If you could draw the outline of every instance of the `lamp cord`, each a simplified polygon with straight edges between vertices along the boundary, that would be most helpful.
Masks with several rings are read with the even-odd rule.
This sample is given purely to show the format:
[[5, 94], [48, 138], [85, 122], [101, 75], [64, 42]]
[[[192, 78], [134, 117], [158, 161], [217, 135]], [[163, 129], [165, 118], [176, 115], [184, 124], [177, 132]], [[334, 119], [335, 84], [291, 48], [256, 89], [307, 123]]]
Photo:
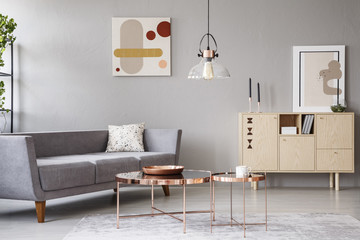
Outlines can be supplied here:
[[209, 23], [209, 11], [210, 7], [209, 4], [210, 0], [208, 0], [208, 33], [207, 37], [208, 43], [208, 47], [207, 45], [208, 51], [210, 49], [209, 42], [210, 42], [209, 37], [210, 32], [209, 29], [210, 24]]

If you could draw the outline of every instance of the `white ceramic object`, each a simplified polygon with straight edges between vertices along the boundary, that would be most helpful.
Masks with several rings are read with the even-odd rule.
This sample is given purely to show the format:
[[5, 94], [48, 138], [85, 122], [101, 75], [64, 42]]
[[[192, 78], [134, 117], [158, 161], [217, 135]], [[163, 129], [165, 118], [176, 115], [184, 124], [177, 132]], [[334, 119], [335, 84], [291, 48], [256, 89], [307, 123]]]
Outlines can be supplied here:
[[239, 178], [248, 177], [250, 172], [251, 172], [251, 168], [246, 166], [237, 166], [236, 169], [236, 177], [241, 177]]

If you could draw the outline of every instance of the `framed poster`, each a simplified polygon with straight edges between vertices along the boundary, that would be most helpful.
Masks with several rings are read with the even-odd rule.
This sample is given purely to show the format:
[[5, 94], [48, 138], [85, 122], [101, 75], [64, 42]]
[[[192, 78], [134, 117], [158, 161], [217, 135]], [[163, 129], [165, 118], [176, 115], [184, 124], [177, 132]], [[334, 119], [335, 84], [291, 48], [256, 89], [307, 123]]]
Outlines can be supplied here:
[[331, 112], [331, 105], [335, 105], [339, 103], [344, 106], [345, 100], [345, 45], [334, 45], [330, 46], [293, 46], [293, 112]]
[[113, 76], [171, 76], [171, 25], [170, 18], [120, 18], [116, 17], [112, 19], [112, 70]]

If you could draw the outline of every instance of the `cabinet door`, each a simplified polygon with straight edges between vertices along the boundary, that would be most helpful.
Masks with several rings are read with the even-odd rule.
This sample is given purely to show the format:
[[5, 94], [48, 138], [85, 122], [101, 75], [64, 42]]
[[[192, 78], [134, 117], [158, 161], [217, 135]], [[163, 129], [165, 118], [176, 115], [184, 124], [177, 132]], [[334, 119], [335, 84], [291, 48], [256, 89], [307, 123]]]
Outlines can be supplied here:
[[354, 170], [353, 165], [353, 153], [351, 149], [323, 149], [321, 150], [317, 150], [317, 170], [322, 171], [352, 171]]
[[317, 135], [317, 148], [323, 148], [327, 149], [332, 148], [352, 148], [353, 144], [353, 116], [351, 115], [338, 114], [334, 115], [317, 115], [316, 131]]
[[250, 167], [256, 171], [262, 171], [266, 170], [269, 171], [273, 171], [277, 170], [277, 140], [278, 118], [276, 114], [272, 114], [270, 115], [266, 114], [262, 115], [261, 114], [257, 115], [243, 115], [242, 133], [243, 139], [242, 143], [243, 155], [243, 160], [242, 164]]
[[297, 136], [293, 137], [280, 137], [280, 171], [304, 171], [315, 170], [315, 148], [314, 144], [315, 142], [314, 137], [302, 137]]

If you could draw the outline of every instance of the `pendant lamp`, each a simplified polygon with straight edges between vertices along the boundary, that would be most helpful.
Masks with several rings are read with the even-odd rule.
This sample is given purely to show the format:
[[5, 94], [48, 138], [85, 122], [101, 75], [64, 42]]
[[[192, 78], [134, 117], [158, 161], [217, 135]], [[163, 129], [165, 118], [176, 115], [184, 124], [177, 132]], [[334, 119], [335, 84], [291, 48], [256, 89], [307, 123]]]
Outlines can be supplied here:
[[[227, 69], [223, 66], [215, 61], [215, 58], [218, 57], [217, 48], [217, 44], [215, 39], [211, 33], [210, 35], [209, 26], [209, 0], [208, 1], [208, 29], [207, 33], [202, 36], [199, 46], [199, 52], [198, 57], [202, 57], [200, 63], [194, 66], [190, 71], [188, 77], [190, 79], [201, 79], [210, 80], [220, 78], [218, 79], [225, 78], [229, 78], [230, 75]], [[207, 46], [206, 50], [201, 50], [201, 45], [205, 37], [207, 40]], [[210, 49], [210, 38], [214, 42], [215, 50]]]

